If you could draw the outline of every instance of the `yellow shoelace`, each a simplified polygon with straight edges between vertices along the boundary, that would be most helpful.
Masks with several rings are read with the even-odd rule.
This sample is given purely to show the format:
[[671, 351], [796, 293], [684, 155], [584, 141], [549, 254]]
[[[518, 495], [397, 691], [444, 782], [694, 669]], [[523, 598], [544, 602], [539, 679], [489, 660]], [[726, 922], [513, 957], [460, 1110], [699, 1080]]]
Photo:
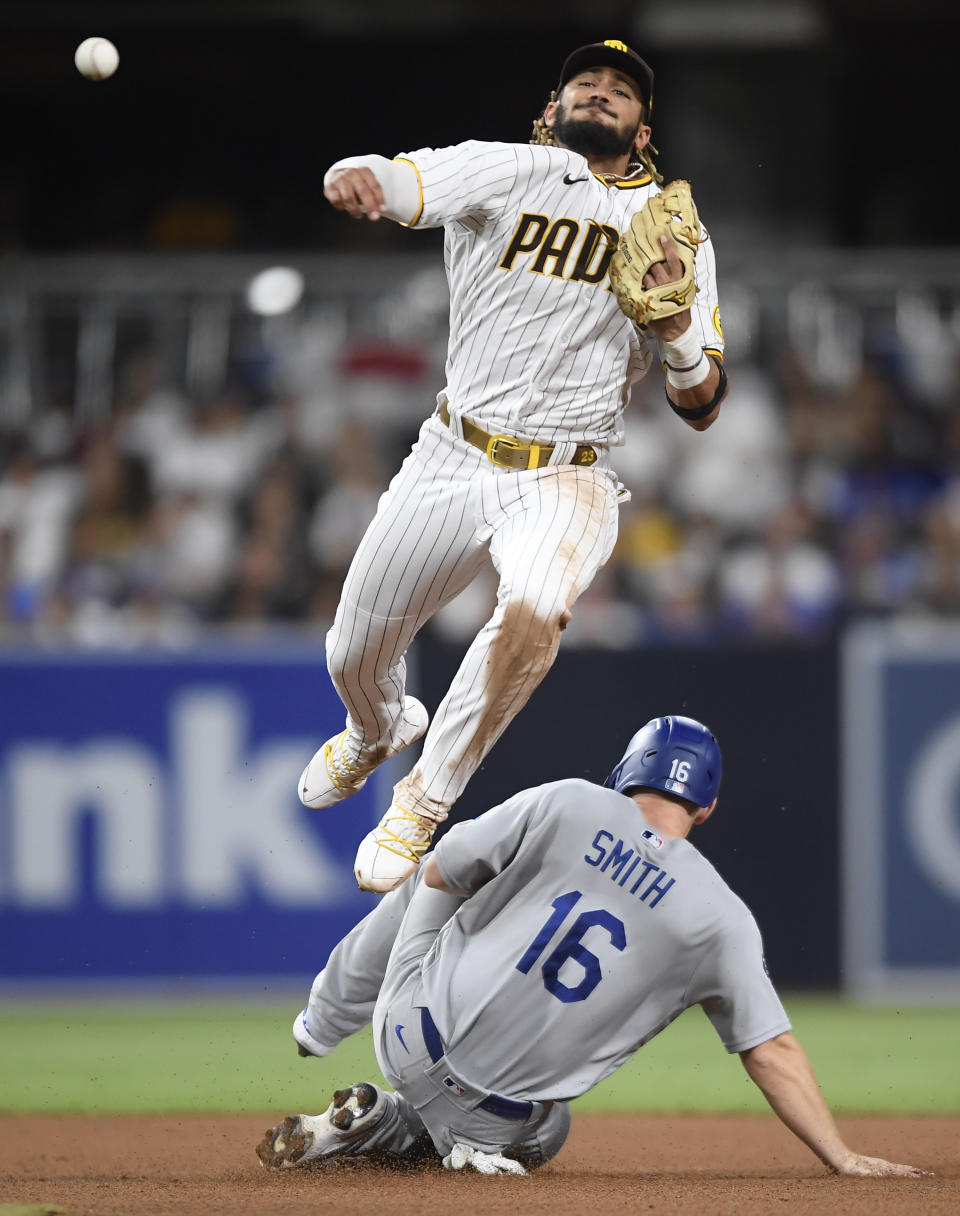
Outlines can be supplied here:
[[[411, 812], [399, 807], [391, 807], [391, 811], [396, 810], [395, 815], [388, 812], [376, 830], [378, 846], [387, 850], [404, 859], [418, 863], [430, 845], [435, 827], [428, 827], [424, 821]], [[409, 842], [387, 825], [389, 820], [399, 820], [411, 821], [427, 834], [423, 842]]]
[[[331, 743], [327, 744], [324, 750], [324, 764], [332, 784], [339, 792], [348, 786], [355, 785], [362, 774], [343, 754], [343, 746], [347, 733], [346, 729]], [[335, 756], [334, 751], [340, 753]]]

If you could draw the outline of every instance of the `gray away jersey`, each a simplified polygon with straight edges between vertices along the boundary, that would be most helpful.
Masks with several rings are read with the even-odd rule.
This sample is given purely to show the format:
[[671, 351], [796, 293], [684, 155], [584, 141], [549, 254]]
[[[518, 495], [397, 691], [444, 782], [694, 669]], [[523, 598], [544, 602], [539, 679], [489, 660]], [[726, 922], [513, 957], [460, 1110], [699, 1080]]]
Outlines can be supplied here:
[[766, 972], [759, 929], [748, 908], [688, 840], [662, 838], [646, 823], [632, 798], [582, 780], [565, 780], [524, 791], [478, 818], [453, 826], [432, 854], [447, 885], [471, 896], [448, 922], [423, 963], [421, 990], [413, 1004], [426, 1004], [436, 1022], [452, 1065], [477, 1083], [513, 1096], [542, 1100], [575, 1098], [593, 1087], [691, 1005], [701, 1003], [729, 1052], [746, 1050], [790, 1029], [790, 1022]]

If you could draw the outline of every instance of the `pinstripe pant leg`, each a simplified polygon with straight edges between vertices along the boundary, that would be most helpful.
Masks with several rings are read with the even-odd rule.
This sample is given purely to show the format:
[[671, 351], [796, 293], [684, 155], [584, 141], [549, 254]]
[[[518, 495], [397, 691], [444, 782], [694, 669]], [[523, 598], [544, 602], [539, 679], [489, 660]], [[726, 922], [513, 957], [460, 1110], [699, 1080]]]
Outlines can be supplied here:
[[404, 655], [415, 634], [433, 614], [475, 578], [485, 560], [484, 547], [475, 534], [479, 492], [475, 471], [480, 457], [471, 448], [464, 453], [447, 430], [433, 420], [427, 420], [418, 441], [383, 496], [347, 573], [333, 625], [326, 636], [328, 672], [347, 710], [347, 724], [360, 749], [374, 749], [388, 739], [402, 712], [406, 673]]
[[574, 603], [609, 557], [617, 536], [618, 514], [615, 479], [603, 471], [561, 466], [495, 479], [485, 511], [490, 524], [490, 551], [500, 577], [497, 608], [473, 642], [431, 724], [417, 767], [394, 788], [397, 802], [443, 818], [464, 789], [472, 774], [552, 665]]

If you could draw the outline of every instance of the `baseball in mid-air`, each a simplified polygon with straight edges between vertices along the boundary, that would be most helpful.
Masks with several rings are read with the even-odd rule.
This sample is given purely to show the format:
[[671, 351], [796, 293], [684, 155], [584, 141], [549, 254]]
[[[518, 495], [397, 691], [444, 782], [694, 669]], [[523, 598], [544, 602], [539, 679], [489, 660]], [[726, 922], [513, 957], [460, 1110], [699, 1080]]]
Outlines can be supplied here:
[[89, 80], [98, 81], [108, 78], [116, 71], [119, 63], [119, 55], [116, 47], [110, 40], [102, 37], [89, 37], [80, 43], [75, 52], [74, 60], [78, 71]]

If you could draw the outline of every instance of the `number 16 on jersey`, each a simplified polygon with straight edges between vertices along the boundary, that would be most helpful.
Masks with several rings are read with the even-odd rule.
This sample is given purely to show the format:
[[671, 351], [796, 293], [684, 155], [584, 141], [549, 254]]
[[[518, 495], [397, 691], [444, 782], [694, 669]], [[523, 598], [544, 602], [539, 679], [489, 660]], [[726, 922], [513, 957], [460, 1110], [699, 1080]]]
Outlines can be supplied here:
[[[621, 920], [603, 908], [580, 913], [554, 950], [548, 955], [541, 969], [543, 984], [547, 991], [565, 1004], [586, 1000], [603, 978], [600, 959], [583, 945], [581, 940], [588, 929], [596, 925], [605, 929], [614, 948], [622, 952], [626, 945], [625, 927]], [[523, 974], [529, 974], [571, 911], [583, 896], [581, 891], [573, 891], [557, 897], [552, 904], [554, 911], [515, 966]], [[583, 968], [584, 974], [578, 985], [571, 986], [560, 980], [559, 973], [564, 963], [571, 960]]]

